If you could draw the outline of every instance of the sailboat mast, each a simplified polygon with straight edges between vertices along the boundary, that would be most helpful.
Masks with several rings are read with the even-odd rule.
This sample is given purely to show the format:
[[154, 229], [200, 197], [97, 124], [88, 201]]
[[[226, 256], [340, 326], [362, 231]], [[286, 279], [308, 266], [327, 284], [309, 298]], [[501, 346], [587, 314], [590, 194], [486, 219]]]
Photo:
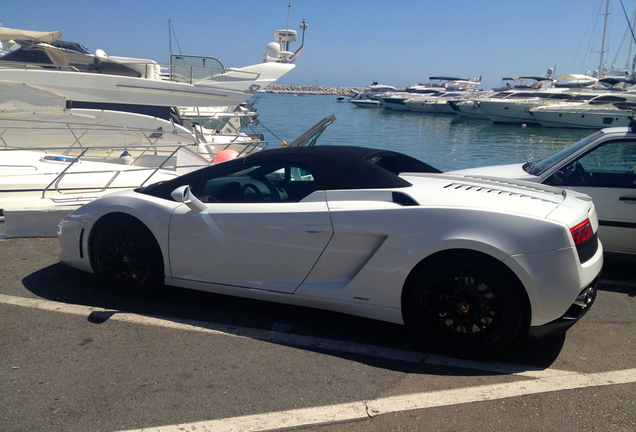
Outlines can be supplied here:
[[600, 62], [598, 72], [599, 70], [599, 75], [598, 73], [599, 78], [603, 76], [603, 61], [604, 47], [606, 32], [607, 21], [609, 6], [609, 0], [607, 0], [606, 4], [606, 8], [603, 33], [602, 44], [600, 54]]
[[170, 65], [172, 60], [172, 55], [171, 38], [171, 20], [168, 21], [169, 25], [169, 51]]

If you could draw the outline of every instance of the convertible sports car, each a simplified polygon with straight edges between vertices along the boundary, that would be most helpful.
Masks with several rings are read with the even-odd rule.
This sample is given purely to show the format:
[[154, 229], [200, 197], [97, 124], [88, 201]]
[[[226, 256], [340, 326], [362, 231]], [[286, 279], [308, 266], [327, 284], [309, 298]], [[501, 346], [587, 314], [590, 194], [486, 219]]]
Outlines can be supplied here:
[[594, 300], [596, 280], [603, 264], [602, 247], [597, 237], [597, 218], [593, 202], [584, 194], [523, 182], [471, 179], [447, 175], [418, 160], [396, 152], [345, 146], [315, 146], [268, 150], [198, 170], [175, 179], [135, 190], [104, 196], [80, 208], [61, 221], [58, 228], [62, 261], [79, 269], [97, 274], [114, 288], [129, 293], [147, 292], [161, 284], [337, 311], [412, 326], [427, 342], [463, 356], [486, 356], [502, 352], [528, 335], [539, 336], [569, 327], [588, 310]]
[[582, 192], [592, 197], [598, 212], [600, 228], [598, 233], [606, 252], [636, 256], [636, 133], [634, 127], [624, 128], [604, 129], [543, 160], [509, 165], [485, 167], [455, 171], [451, 173], [473, 176], [494, 176], [541, 183]]

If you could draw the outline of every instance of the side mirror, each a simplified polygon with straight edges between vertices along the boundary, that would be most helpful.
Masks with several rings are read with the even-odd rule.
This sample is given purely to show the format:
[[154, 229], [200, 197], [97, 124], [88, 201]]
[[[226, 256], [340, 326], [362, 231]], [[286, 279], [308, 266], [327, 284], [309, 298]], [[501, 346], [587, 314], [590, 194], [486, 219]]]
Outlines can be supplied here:
[[187, 185], [176, 188], [171, 194], [171, 197], [176, 201], [182, 203], [186, 205], [192, 210], [198, 213], [200, 213], [207, 210], [207, 206], [192, 194], [190, 189], [188, 185]]

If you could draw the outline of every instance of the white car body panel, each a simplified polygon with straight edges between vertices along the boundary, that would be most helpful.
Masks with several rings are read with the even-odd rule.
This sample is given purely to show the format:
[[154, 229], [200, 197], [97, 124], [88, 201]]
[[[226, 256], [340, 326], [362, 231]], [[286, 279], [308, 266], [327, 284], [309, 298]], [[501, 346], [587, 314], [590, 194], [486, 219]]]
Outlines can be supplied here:
[[264, 203], [244, 204], [215, 203], [207, 205], [208, 211], [197, 214], [184, 205], [178, 206], [171, 215], [169, 236], [171, 277], [177, 279], [195, 280], [221, 284], [284, 292], [294, 292], [311, 270], [329, 241], [333, 232], [323, 191], [314, 192], [323, 195], [323, 201], [291, 203]]
[[[563, 316], [583, 290], [593, 285], [603, 265], [602, 246], [582, 265], [570, 229], [589, 219], [594, 233], [598, 228], [596, 210], [588, 196], [532, 183], [441, 174], [407, 174], [400, 175], [410, 186], [390, 188], [317, 190], [296, 202], [202, 202], [191, 196], [187, 186], [176, 189], [188, 191], [181, 202], [144, 193], [129, 191], [113, 194], [93, 201], [65, 218], [58, 227], [63, 263], [93, 273], [89, 255], [92, 229], [101, 219], [114, 213], [127, 214], [137, 219], [147, 227], [157, 241], [163, 258], [164, 280], [167, 285], [324, 309], [403, 324], [403, 290], [420, 263], [440, 253], [462, 250], [488, 256], [506, 266], [522, 284], [529, 302], [531, 327], [555, 322]], [[212, 173], [217, 167], [204, 168]]]

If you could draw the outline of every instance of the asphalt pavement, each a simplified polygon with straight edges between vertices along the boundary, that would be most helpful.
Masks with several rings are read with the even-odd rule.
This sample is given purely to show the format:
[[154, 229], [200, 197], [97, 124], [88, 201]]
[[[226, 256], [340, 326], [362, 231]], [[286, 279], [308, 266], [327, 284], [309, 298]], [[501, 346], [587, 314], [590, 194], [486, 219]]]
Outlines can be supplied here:
[[431, 352], [401, 326], [322, 311], [166, 287], [146, 299], [119, 298], [105, 290], [93, 276], [60, 264], [57, 238], [0, 239], [0, 430], [5, 431], [198, 431], [298, 430], [307, 431], [457, 431], [494, 430], [545, 431], [569, 430], [636, 431], [636, 262], [606, 259], [597, 300], [590, 312], [566, 333], [523, 345], [520, 349], [490, 362], [468, 362]]

